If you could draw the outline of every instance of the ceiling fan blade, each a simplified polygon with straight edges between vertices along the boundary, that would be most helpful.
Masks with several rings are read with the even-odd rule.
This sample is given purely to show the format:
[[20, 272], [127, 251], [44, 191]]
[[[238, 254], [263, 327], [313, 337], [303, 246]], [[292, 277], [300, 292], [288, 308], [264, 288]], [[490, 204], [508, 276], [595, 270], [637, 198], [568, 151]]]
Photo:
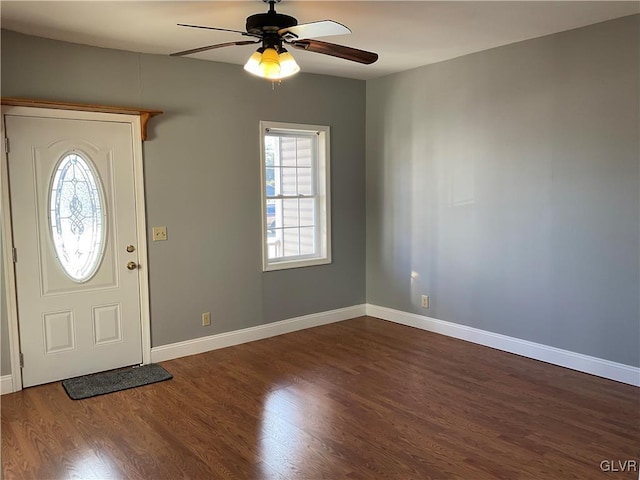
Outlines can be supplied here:
[[307, 39], [303, 40], [295, 40], [288, 43], [296, 48], [332, 56], [368, 65], [374, 63], [378, 58], [378, 54], [345, 46], [330, 43], [316, 40]]
[[230, 46], [238, 46], [252, 44], [260, 43], [260, 41], [247, 40], [249, 41], [240, 41], [217, 44], [206, 46], [174, 53], [171, 53], [170, 56], [183, 56], [191, 54], [210, 50]]
[[332, 20], [322, 20], [324, 21], [311, 22], [281, 29], [277, 32], [282, 36], [287, 34], [290, 39], [294, 38], [299, 40], [304, 39], [325, 36], [349, 34], [351, 31], [348, 27]]
[[259, 37], [259, 35], [252, 34], [247, 32], [243, 31], [213, 27], [203, 26], [188, 24], [176, 24], [179, 26], [187, 27], [192, 28], [196, 28], [203, 29], [220, 31], [236, 33], [246, 36], [254, 36]]

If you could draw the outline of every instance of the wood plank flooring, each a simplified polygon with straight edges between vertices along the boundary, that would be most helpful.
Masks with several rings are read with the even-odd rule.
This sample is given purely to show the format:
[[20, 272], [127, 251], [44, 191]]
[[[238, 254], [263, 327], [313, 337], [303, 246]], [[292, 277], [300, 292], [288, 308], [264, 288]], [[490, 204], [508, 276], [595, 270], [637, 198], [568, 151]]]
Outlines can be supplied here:
[[423, 331], [368, 317], [364, 317], [162, 363], [175, 379], [153, 385], [79, 401], [69, 399], [59, 382], [1, 396], [2, 471], [4, 479], [118, 478], [123, 479], [470, 479], [638, 479], [638, 470], [623, 472], [618, 461], [640, 460], [640, 389]]

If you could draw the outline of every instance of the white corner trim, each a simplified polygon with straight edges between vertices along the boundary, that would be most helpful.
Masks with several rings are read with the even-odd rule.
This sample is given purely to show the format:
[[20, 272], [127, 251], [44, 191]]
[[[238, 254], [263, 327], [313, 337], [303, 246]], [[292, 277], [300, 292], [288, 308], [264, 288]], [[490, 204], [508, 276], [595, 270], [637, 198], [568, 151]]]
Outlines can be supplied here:
[[156, 347], [151, 348], [151, 361], [155, 363], [214, 350], [244, 343], [250, 342], [305, 329], [359, 317], [365, 315], [366, 308], [364, 304], [335, 310], [313, 314], [243, 329]]
[[367, 315], [432, 332], [464, 340], [522, 356], [605, 378], [640, 387], [640, 368], [549, 346], [490, 332], [467, 326], [388, 308], [367, 304], [366, 309]]
[[12, 393], [14, 392], [13, 385], [13, 380], [12, 375], [5, 375], [0, 377], [0, 395], [4, 395], [7, 394]]

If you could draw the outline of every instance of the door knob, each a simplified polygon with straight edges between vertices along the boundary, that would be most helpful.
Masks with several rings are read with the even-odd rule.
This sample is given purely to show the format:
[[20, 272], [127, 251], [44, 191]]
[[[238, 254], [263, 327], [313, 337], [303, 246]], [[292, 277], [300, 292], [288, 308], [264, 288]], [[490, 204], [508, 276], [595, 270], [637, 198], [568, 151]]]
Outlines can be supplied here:
[[128, 262], [126, 266], [128, 270], [135, 270], [138, 266], [135, 262], [131, 261], [129, 262]]

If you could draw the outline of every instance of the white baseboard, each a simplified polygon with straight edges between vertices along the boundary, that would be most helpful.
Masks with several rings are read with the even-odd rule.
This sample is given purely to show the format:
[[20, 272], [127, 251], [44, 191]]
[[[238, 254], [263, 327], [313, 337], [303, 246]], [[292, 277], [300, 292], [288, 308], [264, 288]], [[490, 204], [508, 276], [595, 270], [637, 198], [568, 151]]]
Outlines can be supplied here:
[[640, 386], [640, 368], [540, 344], [445, 321], [379, 306], [366, 304], [366, 315], [452, 337], [541, 361], [609, 379], [636, 386]]
[[[249, 342], [367, 315], [432, 332], [452, 337], [567, 368], [640, 387], [640, 368], [511, 337], [428, 317], [370, 304], [360, 305], [304, 316], [272, 323], [152, 348], [151, 353], [151, 361], [155, 363]], [[11, 375], [0, 376], [0, 395], [14, 392]]]
[[3, 375], [5, 376], [0, 376], [0, 395], [2, 395], [14, 392], [12, 375]]
[[151, 361], [155, 363], [191, 355], [280, 335], [300, 330], [354, 318], [365, 315], [366, 308], [364, 304], [300, 317], [248, 328], [157, 347], [151, 348]]

